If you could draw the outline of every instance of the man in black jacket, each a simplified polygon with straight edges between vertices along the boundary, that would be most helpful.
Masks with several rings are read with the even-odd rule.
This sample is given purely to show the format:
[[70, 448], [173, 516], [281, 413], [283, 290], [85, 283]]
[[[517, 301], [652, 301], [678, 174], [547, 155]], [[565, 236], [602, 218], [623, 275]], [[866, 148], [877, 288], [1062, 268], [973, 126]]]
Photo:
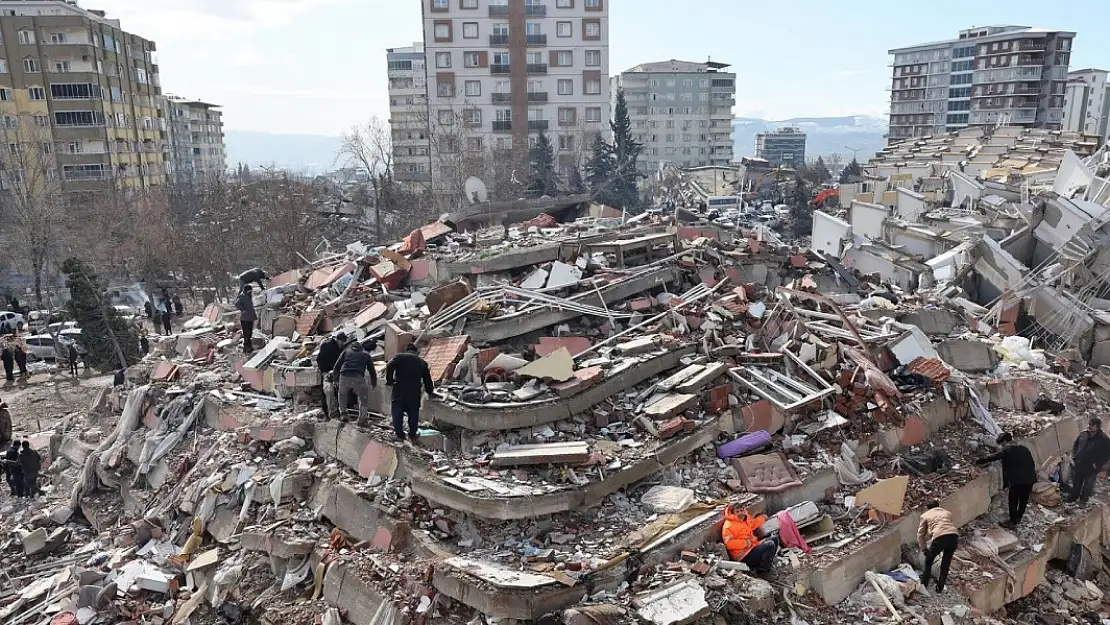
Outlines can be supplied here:
[[421, 401], [420, 393], [422, 388], [430, 397], [435, 390], [428, 365], [418, 354], [415, 344], [411, 344], [406, 347], [405, 352], [397, 355], [386, 365], [386, 385], [392, 387], [391, 398], [391, 413], [394, 430], [399, 441], [405, 441], [404, 416], [408, 416], [408, 435], [414, 443], [418, 441], [419, 412]]
[[3, 463], [5, 471], [5, 476], [13, 497], [20, 497], [24, 496], [24, 479], [22, 470], [18, 462], [19, 457], [20, 441], [16, 440], [11, 442], [3, 457]]
[[1101, 428], [1101, 421], [1098, 417], [1089, 419], [1088, 429], [1078, 436], [1073, 446], [1073, 467], [1071, 480], [1065, 500], [1071, 502], [1079, 499], [1080, 503], [1086, 504], [1093, 492], [1098, 472], [1110, 461], [1110, 439]]
[[330, 383], [328, 378], [347, 343], [346, 334], [341, 332], [336, 335], [325, 340], [320, 346], [316, 362], [323, 379], [325, 407], [328, 417], [333, 417], [338, 409], [334, 384]]
[[1035, 461], [1029, 449], [1022, 445], [1014, 443], [1013, 436], [1006, 432], [999, 435], [996, 442], [1003, 449], [976, 461], [977, 465], [984, 465], [1001, 460], [1002, 470], [1003, 488], [1008, 489], [1009, 521], [1001, 526], [1011, 529], [1015, 528], [1020, 522], [1026, 510], [1033, 486], [1037, 478]]
[[244, 353], [248, 354], [253, 352], [253, 329], [257, 319], [257, 315], [253, 301], [252, 289], [250, 285], [246, 284], [242, 288], [235, 302], [236, 307], [240, 312], [240, 320], [243, 337], [243, 349]]
[[[342, 352], [332, 369], [333, 375], [338, 376], [338, 398], [337, 405], [341, 420], [347, 421], [346, 404], [349, 392], [354, 391], [358, 397], [359, 407], [358, 425], [363, 426], [369, 424], [367, 420], [371, 387], [376, 388], [377, 384], [377, 377], [371, 354], [363, 349], [362, 345], [356, 341], [349, 348]], [[367, 385], [366, 373], [370, 374], [370, 386]]]

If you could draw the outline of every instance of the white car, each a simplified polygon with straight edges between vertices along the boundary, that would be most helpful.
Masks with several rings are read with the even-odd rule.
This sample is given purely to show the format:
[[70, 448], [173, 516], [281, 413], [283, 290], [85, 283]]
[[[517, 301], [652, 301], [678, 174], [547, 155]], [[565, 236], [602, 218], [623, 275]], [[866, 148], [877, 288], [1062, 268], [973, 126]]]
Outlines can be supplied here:
[[8, 311], [0, 311], [0, 326], [14, 330], [21, 330], [25, 325], [25, 320], [22, 314], [20, 313]]
[[57, 334], [68, 329], [77, 329], [77, 321], [68, 321], [66, 322], [58, 322], [52, 323], [47, 326], [46, 333], [52, 335]]
[[54, 360], [56, 356], [55, 342], [53, 337], [49, 335], [35, 335], [24, 338], [28, 356], [34, 360]]
[[79, 355], [84, 355], [88, 353], [81, 344], [81, 338], [82, 332], [80, 328], [73, 327], [61, 330], [58, 334], [58, 343], [68, 351], [68, 345], [75, 344]]

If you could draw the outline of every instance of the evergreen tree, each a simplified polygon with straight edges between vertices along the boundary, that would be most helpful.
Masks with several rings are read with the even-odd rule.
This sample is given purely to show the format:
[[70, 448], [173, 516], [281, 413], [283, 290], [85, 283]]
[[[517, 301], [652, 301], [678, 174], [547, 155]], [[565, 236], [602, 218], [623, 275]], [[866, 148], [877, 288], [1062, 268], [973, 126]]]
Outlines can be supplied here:
[[633, 138], [631, 122], [629, 118], [627, 104], [623, 90], [618, 90], [613, 119], [610, 124], [614, 139], [612, 150], [614, 158], [615, 194], [619, 201], [615, 208], [634, 209], [639, 206], [639, 195], [637, 187], [638, 174], [636, 164], [643, 146]]
[[862, 175], [862, 168], [854, 157], [846, 167], [842, 171], [839, 178], [839, 183], [847, 183], [851, 182]]
[[570, 169], [568, 183], [570, 193], [575, 194], [583, 194], [587, 192], [586, 186], [581, 174], [580, 168], [576, 165]]
[[591, 149], [591, 154], [586, 165], [586, 181], [594, 201], [617, 209], [620, 198], [616, 194], [615, 173], [613, 153], [613, 148], [598, 133], [595, 137]]
[[530, 180], [528, 188], [530, 193], [533, 197], [540, 197], [545, 196], [554, 197], [558, 192], [558, 178], [556, 170], [555, 157], [553, 147], [547, 135], [541, 130], [535, 145], [530, 151]]
[[813, 221], [813, 209], [810, 203], [810, 191], [804, 179], [796, 174], [790, 205], [790, 212], [794, 233], [798, 236], [803, 236], [811, 233]]
[[139, 340], [136, 332], [105, 299], [105, 286], [82, 260], [70, 257], [62, 264], [62, 271], [67, 275], [66, 286], [70, 293], [69, 314], [81, 329], [80, 345], [87, 351], [86, 364], [101, 371], [107, 371], [123, 366], [121, 360], [129, 364], [139, 361]]
[[818, 185], [827, 183], [832, 180], [832, 175], [822, 156], [819, 156], [813, 166], [813, 183]]

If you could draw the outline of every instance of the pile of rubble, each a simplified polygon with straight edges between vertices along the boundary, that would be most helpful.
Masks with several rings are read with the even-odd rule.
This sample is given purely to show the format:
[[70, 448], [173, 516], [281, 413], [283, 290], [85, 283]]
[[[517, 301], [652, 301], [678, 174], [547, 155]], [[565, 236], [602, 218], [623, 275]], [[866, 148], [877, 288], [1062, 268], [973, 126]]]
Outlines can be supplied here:
[[[388, 248], [356, 244], [274, 277], [254, 299], [260, 318], [253, 351], [243, 355], [236, 313], [216, 302], [176, 335], [156, 338], [151, 356], [127, 371], [127, 384], [102, 392], [90, 410], [69, 416], [48, 433], [46, 498], [2, 504], [11, 584], [0, 593], [0, 617], [7, 623], [217, 622], [421, 623], [602, 622], [831, 622], [847, 613], [874, 619], [901, 609], [926, 617], [953, 613], [953, 600], [916, 594], [902, 547], [912, 541], [919, 507], [938, 497], [954, 512], [971, 546], [952, 573], [961, 613], [992, 612], [1037, 587], [1025, 571], [1064, 547], [1071, 523], [1102, 522], [1082, 509], [1030, 510], [1030, 527], [1003, 541], [1021, 561], [1003, 559], [988, 522], [999, 487], [995, 469], [976, 466], [1003, 427], [1028, 441], [1040, 461], [1065, 453], [1078, 430], [1076, 414], [1106, 409], [1098, 379], [1082, 376], [986, 322], [958, 286], [913, 293], [819, 252], [780, 245], [758, 233], [675, 226], [662, 217], [629, 224], [597, 216], [566, 223], [544, 213], [520, 224], [459, 231], [447, 220], [426, 225]], [[394, 442], [386, 388], [371, 391], [371, 423], [362, 427], [327, 418], [322, 409], [324, 382], [313, 357], [324, 339], [342, 332], [374, 353], [377, 369], [413, 343], [428, 363], [437, 393], [424, 402], [417, 445]], [[804, 541], [779, 551], [777, 569], [764, 581], [728, 557], [719, 540], [726, 505], [771, 514], [759, 533], [770, 537], [792, 520]], [[1022, 591], [993, 590], [1022, 566]], [[1046, 396], [1064, 409], [1041, 412]]]

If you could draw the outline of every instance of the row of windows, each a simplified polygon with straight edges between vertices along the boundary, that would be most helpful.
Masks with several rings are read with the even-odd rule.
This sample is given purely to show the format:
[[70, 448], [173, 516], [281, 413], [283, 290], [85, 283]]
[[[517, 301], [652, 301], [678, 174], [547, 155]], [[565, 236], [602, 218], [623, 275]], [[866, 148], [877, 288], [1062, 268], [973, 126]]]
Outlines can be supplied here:
[[[463, 123], [471, 125], [482, 124], [482, 110], [473, 108], [461, 110], [461, 118]], [[575, 108], [561, 107], [558, 110], [558, 121], [563, 124], [572, 124], [576, 122], [577, 112]], [[446, 126], [454, 125], [457, 115], [455, 111], [444, 109], [438, 111], [437, 116], [439, 124]], [[601, 107], [585, 107], [585, 122], [601, 122]], [[512, 122], [512, 109], [496, 109], [495, 114], [495, 122]], [[545, 120], [543, 108], [531, 107], [528, 110], [528, 121], [541, 121]]]
[[966, 98], [971, 97], [972, 87], [959, 87], [949, 89], [949, 98]]
[[[634, 122], [634, 128], [658, 128], [660, 122], [656, 121], [645, 121], [642, 120]], [[685, 130], [695, 127], [695, 122], [691, 121], [682, 121], [678, 128]], [[710, 127], [710, 121], [705, 119], [696, 121], [696, 127], [703, 128]], [[665, 120], [664, 127], [669, 129], [676, 128], [676, 122], [673, 120]]]
[[[476, 22], [462, 22], [462, 39], [480, 39], [480, 24]], [[574, 38], [574, 23], [570, 21], [557, 21], [556, 26], [556, 38]], [[491, 32], [489, 36], [504, 39], [503, 44], [507, 44], [510, 30], [508, 23], [498, 22], [491, 25]], [[452, 36], [452, 28], [450, 24], [444, 23], [436, 23], [433, 28], [433, 35], [438, 40], [450, 40]], [[583, 39], [600, 39], [600, 22], [584, 22], [583, 29]], [[525, 32], [527, 36], [536, 37], [542, 35], [542, 24], [538, 22], [527, 22], [525, 26]], [[546, 40], [538, 43], [544, 44]]]
[[[572, 67], [574, 63], [574, 50], [556, 51], [550, 58], [554, 61], [553, 66], [560, 67]], [[470, 51], [472, 52], [463, 52], [463, 66], [469, 68], [476, 68], [482, 66], [482, 52]], [[443, 51], [435, 53], [435, 65], [437, 69], [448, 69], [452, 67], [452, 52]], [[601, 50], [584, 50], [584, 64], [588, 67], [601, 67]], [[510, 65], [511, 57], [509, 52], [493, 52], [492, 59], [492, 65], [506, 66]], [[546, 63], [544, 52], [526, 52], [527, 65], [541, 65]]]
[[[432, 8], [436, 10], [449, 10], [450, 6], [450, 0], [432, 0]], [[460, 8], [466, 10], [474, 10], [479, 8], [478, 4], [478, 0], [460, 0]], [[555, 4], [556, 8], [565, 9], [574, 8], [574, 0], [555, 0]], [[591, 9], [600, 9], [602, 0], [583, 0], [584, 7]], [[489, 6], [508, 6], [510, 0], [489, 0]], [[543, 6], [543, 0], [525, 0], [525, 6]]]
[[[482, 85], [480, 80], [466, 80], [464, 84], [464, 96], [469, 97], [477, 97], [482, 95]], [[601, 95], [602, 82], [598, 79], [583, 80], [583, 93], [587, 95]], [[574, 79], [558, 79], [556, 87], [559, 96], [574, 95]], [[455, 84], [451, 82], [437, 83], [437, 96], [443, 98], [456, 97]], [[511, 94], [511, 81], [505, 80], [495, 81], [493, 94]], [[540, 93], [544, 92], [543, 82], [538, 80], [528, 80], [527, 85], [527, 93]]]
[[959, 100], [957, 101], [952, 101], [948, 102], [948, 107], [947, 107], [949, 111], [970, 111], [970, 100]]
[[[24, 58], [23, 63], [24, 73], [42, 73], [42, 67], [38, 58]], [[52, 73], [69, 73], [73, 71], [73, 67], [70, 61], [55, 61], [50, 65]], [[150, 78], [146, 70], [141, 68], [134, 68], [133, 73], [134, 80], [140, 84], [150, 84]], [[95, 72], [91, 64], [87, 70], [83, 70], [79, 67], [77, 71], [85, 71], [103, 74], [103, 68], [100, 61], [96, 61]], [[7, 60], [0, 58], [0, 74], [9, 73]], [[115, 74], [108, 73], [114, 76], [126, 76], [126, 68], [120, 63]]]

